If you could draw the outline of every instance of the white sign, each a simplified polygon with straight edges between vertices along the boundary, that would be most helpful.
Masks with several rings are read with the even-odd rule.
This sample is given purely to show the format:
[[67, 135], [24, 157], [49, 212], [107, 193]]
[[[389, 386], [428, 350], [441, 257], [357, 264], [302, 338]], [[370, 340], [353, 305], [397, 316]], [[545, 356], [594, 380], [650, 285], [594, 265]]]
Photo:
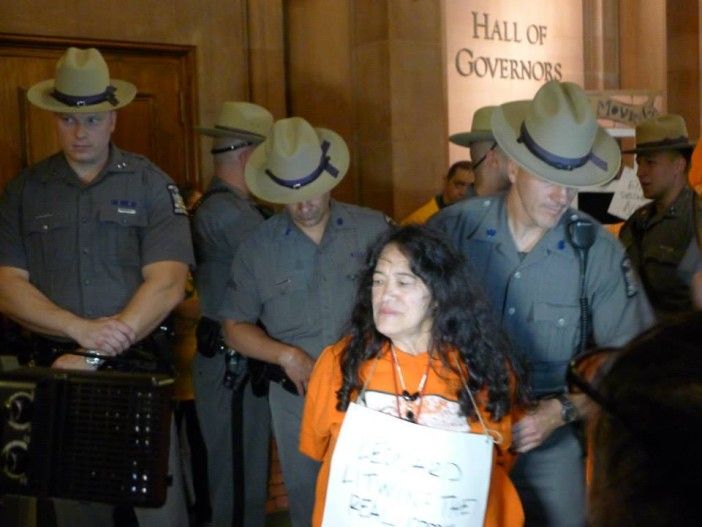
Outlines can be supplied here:
[[491, 437], [483, 434], [447, 431], [415, 424], [351, 402], [345, 417], [332, 459], [322, 527], [478, 527], [483, 526], [492, 466], [493, 442]]
[[609, 213], [625, 220], [629, 218], [632, 213], [640, 207], [650, 202], [650, 200], [644, 198], [640, 183], [636, 175], [636, 167], [632, 168], [624, 167], [621, 177], [614, 183], [610, 189], [614, 191], [614, 195], [610, 204], [608, 211]]

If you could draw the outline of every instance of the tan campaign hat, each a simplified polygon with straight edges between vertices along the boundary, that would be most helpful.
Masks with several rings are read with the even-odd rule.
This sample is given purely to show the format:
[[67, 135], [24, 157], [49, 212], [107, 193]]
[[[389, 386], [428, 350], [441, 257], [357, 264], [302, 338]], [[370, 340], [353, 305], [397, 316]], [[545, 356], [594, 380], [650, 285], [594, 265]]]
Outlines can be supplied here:
[[331, 130], [323, 128], [314, 128], [305, 120], [299, 117], [292, 117], [276, 121], [267, 139], [256, 148], [248, 159], [245, 171], [245, 177], [248, 188], [254, 195], [268, 202], [285, 204], [298, 202], [313, 198], [329, 191], [339, 184], [348, 171], [349, 163], [349, 151], [345, 142], [341, 136]]
[[470, 131], [453, 134], [448, 139], [453, 143], [461, 146], [470, 147], [471, 143], [482, 141], [494, 141], [494, 137], [491, 128], [491, 121], [492, 115], [497, 107], [495, 106], [486, 106], [478, 109], [474, 112]]
[[504, 152], [519, 165], [537, 177], [563, 186], [579, 188], [606, 184], [617, 175], [621, 162], [621, 152], [616, 142], [597, 122], [586, 94], [578, 85], [568, 82], [549, 81], [539, 89], [533, 100], [508, 102], [498, 107], [494, 112], [491, 123], [495, 139]]
[[213, 127], [200, 126], [195, 129], [204, 135], [212, 137], [231, 137], [254, 143], [261, 143], [269, 133], [274, 121], [272, 114], [266, 109], [258, 105], [248, 102], [227, 101], [223, 103], [218, 119]]
[[670, 114], [655, 117], [639, 123], [636, 127], [636, 148], [623, 151], [623, 153], [642, 153], [669, 150], [677, 151], [684, 150], [692, 151], [695, 147], [695, 143], [689, 141], [688, 133], [684, 119], [680, 116], [675, 114]]
[[126, 81], [111, 79], [107, 64], [99, 51], [95, 48], [81, 49], [70, 46], [56, 65], [56, 77], [33, 85], [27, 92], [27, 99], [36, 106], [49, 111], [64, 113], [89, 113], [115, 110], [128, 104], [136, 97], [137, 89], [133, 84]]

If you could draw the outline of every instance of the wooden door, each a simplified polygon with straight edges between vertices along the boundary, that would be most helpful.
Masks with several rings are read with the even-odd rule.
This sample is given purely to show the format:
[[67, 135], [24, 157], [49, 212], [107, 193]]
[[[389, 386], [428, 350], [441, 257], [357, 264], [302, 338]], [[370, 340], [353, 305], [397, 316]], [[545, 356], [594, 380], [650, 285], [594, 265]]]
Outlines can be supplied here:
[[112, 41], [77, 40], [7, 35], [0, 34], [0, 183], [0, 188], [23, 167], [41, 160], [59, 149], [51, 113], [33, 106], [26, 98], [26, 91], [36, 82], [55, 77], [55, 65], [68, 46], [95, 47], [100, 50], [108, 64], [112, 78], [127, 80], [137, 85], [138, 91], [135, 101], [118, 111], [117, 127], [113, 137], [114, 143], [121, 148], [145, 155], [165, 171], [178, 183], [197, 184], [198, 155], [193, 131], [196, 114], [194, 46], [182, 46], [119, 43]]

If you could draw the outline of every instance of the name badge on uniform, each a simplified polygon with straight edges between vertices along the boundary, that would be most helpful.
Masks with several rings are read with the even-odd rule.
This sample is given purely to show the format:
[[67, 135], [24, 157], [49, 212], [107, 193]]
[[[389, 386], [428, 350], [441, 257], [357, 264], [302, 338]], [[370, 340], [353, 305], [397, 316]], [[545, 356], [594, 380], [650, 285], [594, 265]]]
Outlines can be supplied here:
[[183, 199], [181, 195], [177, 186], [173, 184], [168, 184], [167, 188], [170, 193], [172, 202], [173, 210], [174, 214], [187, 216], [188, 212]]

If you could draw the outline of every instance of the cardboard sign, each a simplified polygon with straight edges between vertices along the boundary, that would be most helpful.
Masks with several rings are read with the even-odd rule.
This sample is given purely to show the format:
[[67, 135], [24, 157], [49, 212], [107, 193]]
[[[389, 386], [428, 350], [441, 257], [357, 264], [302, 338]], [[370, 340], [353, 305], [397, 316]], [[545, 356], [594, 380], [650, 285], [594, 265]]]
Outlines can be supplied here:
[[345, 417], [333, 455], [322, 527], [399, 527], [442, 526], [481, 527], [484, 521], [492, 465], [493, 441], [489, 435], [447, 431], [415, 424], [351, 402]]
[[650, 201], [644, 197], [640, 184], [636, 175], [636, 167], [633, 168], [625, 167], [621, 176], [613, 187], [614, 195], [608, 210], [609, 213], [625, 220], [636, 210]]

